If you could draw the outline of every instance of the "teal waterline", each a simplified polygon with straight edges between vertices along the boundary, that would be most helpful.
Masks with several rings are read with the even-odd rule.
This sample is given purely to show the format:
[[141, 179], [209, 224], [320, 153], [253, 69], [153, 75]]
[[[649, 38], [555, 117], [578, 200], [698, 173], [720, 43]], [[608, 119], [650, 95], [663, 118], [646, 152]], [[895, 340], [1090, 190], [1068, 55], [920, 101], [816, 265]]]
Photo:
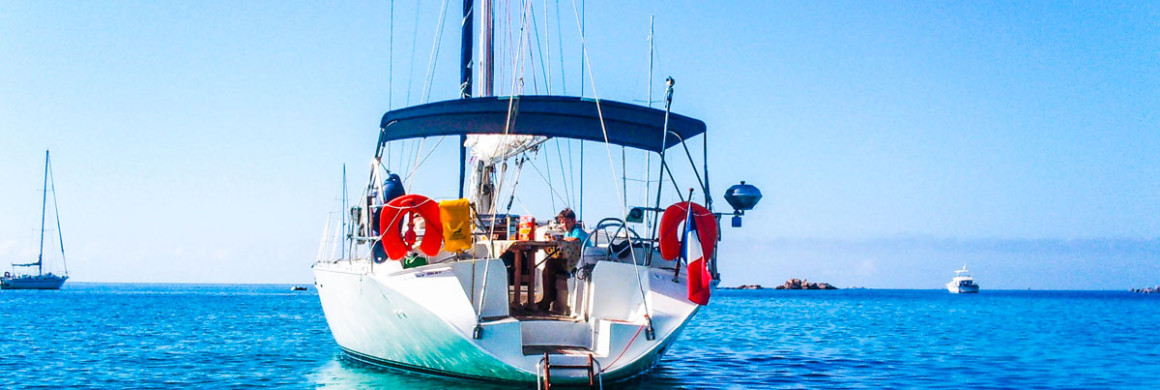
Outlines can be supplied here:
[[[953, 295], [941, 290], [718, 291], [655, 370], [619, 388], [935, 388], [939, 387], [1004, 388], [1139, 388], [1160, 385], [1160, 296], [1116, 291], [985, 291], [977, 295]], [[5, 291], [0, 294], [0, 372], [7, 387], [170, 388], [268, 387], [279, 388], [358, 388], [381, 387], [421, 389], [509, 387], [426, 376], [376, 368], [344, 359], [329, 333], [315, 291], [291, 292], [288, 285], [196, 285], [71, 283], [62, 291]]]

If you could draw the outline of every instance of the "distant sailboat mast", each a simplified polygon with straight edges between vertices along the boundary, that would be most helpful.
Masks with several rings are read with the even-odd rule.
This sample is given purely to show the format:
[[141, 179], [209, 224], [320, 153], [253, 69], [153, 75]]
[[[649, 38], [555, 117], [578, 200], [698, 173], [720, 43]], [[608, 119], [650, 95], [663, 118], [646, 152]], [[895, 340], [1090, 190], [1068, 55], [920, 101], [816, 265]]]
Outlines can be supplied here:
[[44, 179], [44, 184], [42, 190], [42, 214], [40, 236], [40, 244], [37, 264], [38, 270], [38, 275], [43, 275], [43, 252], [44, 244], [45, 222], [48, 187], [49, 157], [49, 151], [46, 149], [46, 157]]

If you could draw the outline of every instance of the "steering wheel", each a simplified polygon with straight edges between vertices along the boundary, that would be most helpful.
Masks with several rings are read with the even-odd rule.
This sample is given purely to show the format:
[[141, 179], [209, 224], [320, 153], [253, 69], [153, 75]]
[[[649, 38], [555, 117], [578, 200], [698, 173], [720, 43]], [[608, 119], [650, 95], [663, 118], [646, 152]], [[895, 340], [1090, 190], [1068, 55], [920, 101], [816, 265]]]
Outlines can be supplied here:
[[590, 241], [594, 244], [599, 245], [601, 235], [607, 240], [606, 245], [610, 252], [610, 258], [618, 260], [627, 256], [636, 256], [632, 243], [643, 241], [637, 233], [630, 226], [629, 228], [624, 220], [610, 217], [600, 220], [585, 240], [582, 247], [586, 247]]

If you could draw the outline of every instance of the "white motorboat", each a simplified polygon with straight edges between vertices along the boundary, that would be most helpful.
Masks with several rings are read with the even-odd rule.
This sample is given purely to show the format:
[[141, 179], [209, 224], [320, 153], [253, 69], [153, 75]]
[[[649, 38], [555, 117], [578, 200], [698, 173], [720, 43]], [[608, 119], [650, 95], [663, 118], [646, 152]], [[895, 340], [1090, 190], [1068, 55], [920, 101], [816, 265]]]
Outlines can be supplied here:
[[955, 275], [950, 282], [946, 283], [946, 288], [952, 293], [979, 293], [979, 286], [975, 283], [966, 266], [964, 265], [962, 269], [955, 271]]
[[[757, 188], [743, 183], [729, 188], [725, 197], [734, 210], [726, 213], [714, 211], [706, 167], [696, 165], [689, 147], [706, 149], [704, 122], [670, 112], [673, 91], [670, 79], [664, 110], [598, 99], [558, 96], [492, 97], [487, 64], [480, 65], [482, 97], [472, 97], [471, 48], [464, 47], [462, 99], [425, 104], [389, 111], [382, 118], [368, 184], [352, 206], [343, 205], [343, 223], [336, 240], [326, 231], [313, 271], [319, 297], [335, 342], [350, 358], [367, 363], [454, 377], [506, 382], [591, 384], [634, 377], [655, 366], [687, 324], [708, 301], [719, 280], [716, 247], [721, 216], [732, 215], [735, 228], [762, 196]], [[552, 184], [553, 173], [534, 172], [547, 182], [540, 195], [518, 186], [521, 170], [536, 168], [538, 159], [548, 159], [547, 142], [578, 142], [623, 156], [623, 148], [645, 152], [656, 175], [646, 179], [649, 205], [631, 205], [624, 194], [625, 177], [608, 177], [618, 191], [589, 194], [566, 183]], [[582, 209], [583, 199], [621, 206], [625, 219], [613, 215], [578, 231], [534, 220], [535, 211], [512, 215], [512, 202], [538, 197]], [[406, 193], [403, 177], [413, 178], [425, 158], [422, 143], [445, 139], [459, 141], [458, 194], [437, 193], [439, 185]], [[565, 153], [554, 153], [552, 165], [584, 164]], [[398, 165], [389, 153], [417, 149], [413, 158]], [[689, 177], [674, 177], [672, 167], [687, 157]], [[472, 27], [470, 0], [464, 10], [465, 38]], [[455, 172], [428, 174], [455, 183]], [[567, 212], [561, 212], [561, 222], [568, 228]], [[665, 154], [671, 149], [679, 150], [677, 159]]]
[[[39, 253], [35, 262], [12, 263], [13, 271], [5, 272], [0, 279], [0, 289], [16, 290], [21, 289], [48, 290], [58, 290], [68, 278], [67, 266], [64, 255], [63, 239], [60, 234], [60, 222], [56, 199], [55, 186], [52, 179], [49, 153], [46, 149], [45, 169], [42, 202], [42, 211]], [[47, 201], [48, 193], [52, 193], [54, 215], [56, 219], [56, 230], [60, 245], [60, 259], [64, 267], [63, 275], [58, 275], [51, 272], [45, 272], [45, 255], [44, 248], [45, 242]], [[33, 267], [37, 268], [35, 274], [18, 271], [20, 269], [28, 269]]]

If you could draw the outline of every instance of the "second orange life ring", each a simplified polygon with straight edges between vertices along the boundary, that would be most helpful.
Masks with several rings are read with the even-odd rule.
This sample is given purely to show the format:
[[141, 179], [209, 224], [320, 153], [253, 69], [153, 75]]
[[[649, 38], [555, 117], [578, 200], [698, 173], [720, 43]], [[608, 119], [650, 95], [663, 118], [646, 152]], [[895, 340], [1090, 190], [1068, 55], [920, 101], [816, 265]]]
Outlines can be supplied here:
[[663, 214], [659, 225], [658, 240], [661, 257], [666, 260], [675, 260], [680, 254], [682, 243], [682, 232], [678, 228], [686, 219], [691, 208], [693, 221], [696, 225], [704, 257], [707, 259], [711, 258], [717, 238], [718, 232], [717, 220], [711, 211], [697, 203], [689, 202], [679, 202], [668, 207]]
[[[422, 252], [430, 256], [437, 255], [441, 249], [443, 236], [438, 204], [425, 196], [414, 194], [408, 194], [393, 199], [382, 208], [380, 215], [380, 224], [381, 240], [388, 257], [393, 260], [399, 260], [406, 256], [412, 249], [416, 241], [413, 214], [417, 214], [425, 220], [425, 232], [419, 248]], [[403, 234], [401, 229], [404, 219], [408, 221], [409, 230]]]

